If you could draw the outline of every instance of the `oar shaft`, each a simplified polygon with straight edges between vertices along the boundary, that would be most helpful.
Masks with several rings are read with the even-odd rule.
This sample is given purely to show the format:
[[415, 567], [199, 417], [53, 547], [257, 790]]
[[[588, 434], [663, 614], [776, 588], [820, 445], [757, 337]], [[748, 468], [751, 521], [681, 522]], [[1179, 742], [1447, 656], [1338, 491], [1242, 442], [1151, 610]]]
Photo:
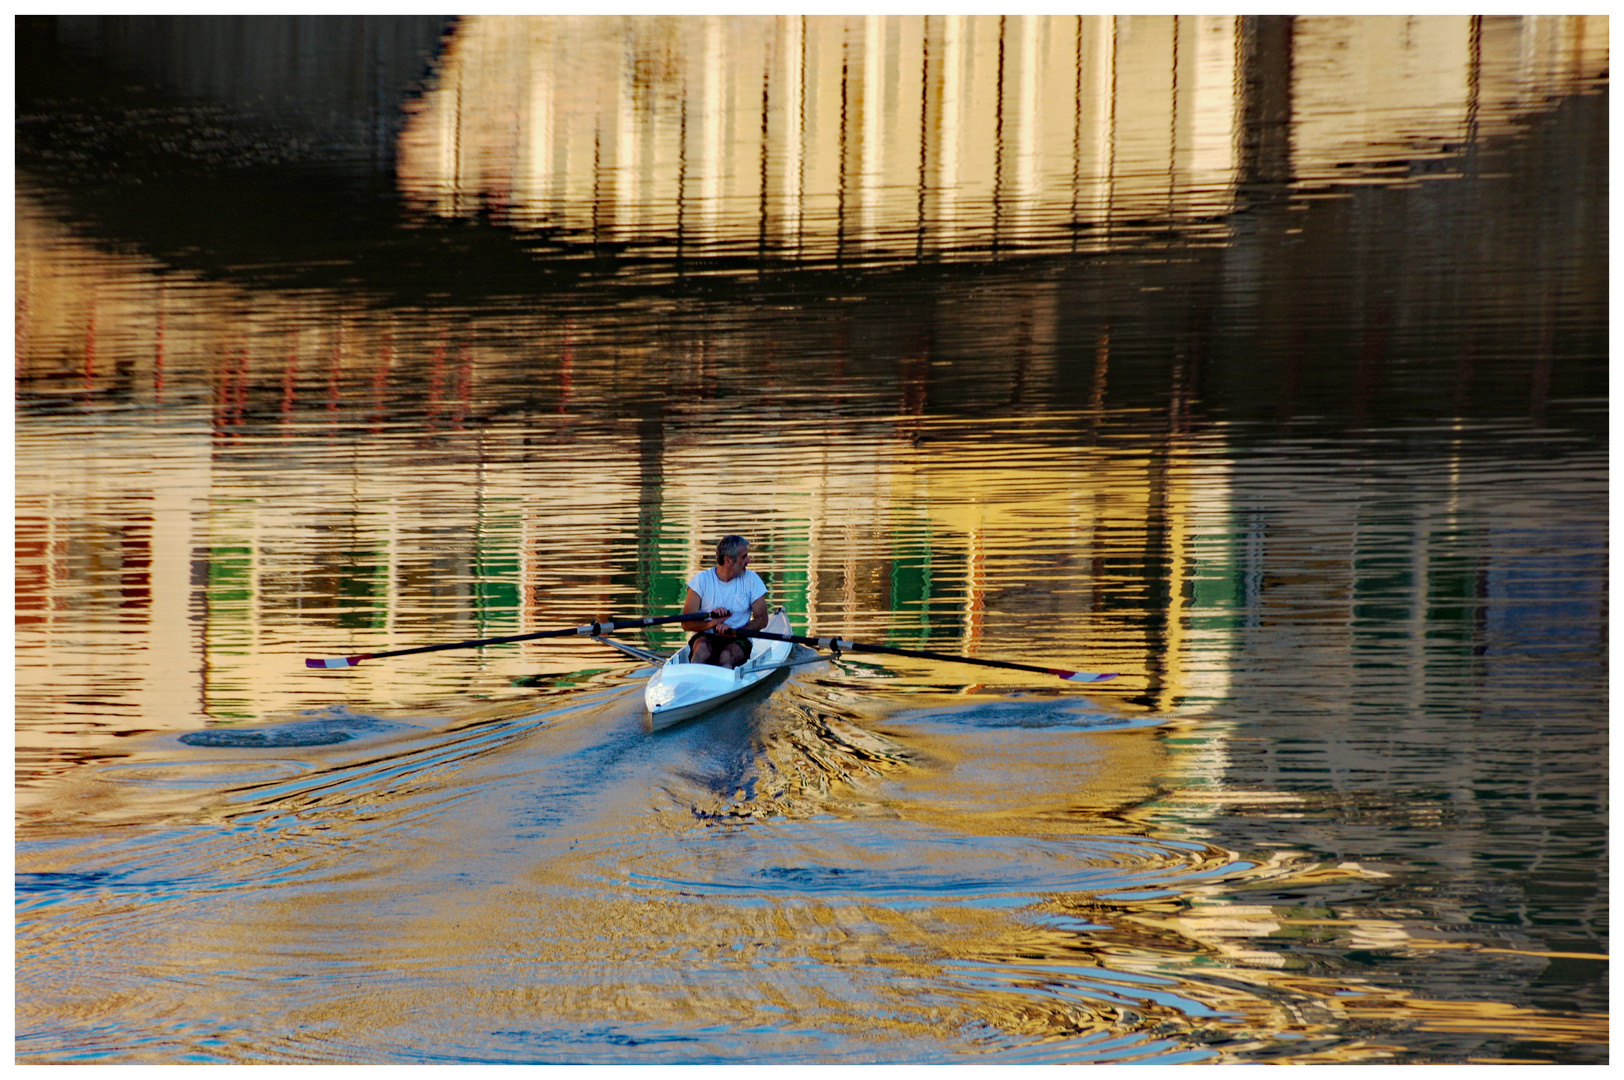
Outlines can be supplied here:
[[575, 627], [504, 636], [323, 659], [311, 658], [305, 660], [307, 668], [342, 668], [355, 666], [364, 660], [395, 657], [447, 650], [505, 644], [545, 638], [573, 636], [594, 636], [666, 623], [692, 620], [705, 617], [705, 613], [685, 613], [676, 615], [600, 621]]
[[1055, 676], [1072, 681], [1090, 682], [1107, 680], [1115, 677], [1115, 673], [1101, 674], [1067, 671], [1005, 661], [983, 659], [919, 650], [904, 649], [837, 638], [828, 638], [778, 634], [759, 631], [735, 631], [736, 635], [754, 638], [762, 638], [800, 643], [819, 649], [882, 654], [1024, 671]]

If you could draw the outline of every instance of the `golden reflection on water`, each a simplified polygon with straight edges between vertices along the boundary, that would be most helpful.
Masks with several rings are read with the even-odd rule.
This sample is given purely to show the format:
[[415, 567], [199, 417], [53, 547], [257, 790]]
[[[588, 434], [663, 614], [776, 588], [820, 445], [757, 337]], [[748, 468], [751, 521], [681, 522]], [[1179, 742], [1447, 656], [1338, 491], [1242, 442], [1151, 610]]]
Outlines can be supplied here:
[[[1217, 1060], [1383, 1061], [1403, 1052], [1386, 1027], [1499, 1034], [1529, 1044], [1603, 1041], [1606, 1019], [1490, 1003], [1425, 1001], [1365, 980], [1310, 975], [1277, 942], [1404, 955], [1445, 947], [1379, 912], [1312, 919], [1218, 895], [1241, 882], [1317, 888], [1378, 873], [1283, 852], [1262, 868], [1201, 840], [1219, 808], [1286, 817], [1303, 810], [1298, 796], [1225, 787], [1226, 727], [1195, 722], [1228, 689], [1234, 636], [1233, 464], [1211, 434], [1146, 436], [1093, 415], [1042, 414], [1002, 423], [1008, 443], [977, 437], [977, 423], [907, 408], [909, 390], [860, 419], [805, 413], [775, 430], [773, 462], [736, 401], [693, 397], [659, 438], [591, 415], [622, 377], [584, 334], [562, 425], [461, 420], [499, 403], [506, 342], [470, 334], [464, 347], [420, 314], [329, 313], [316, 302], [164, 278], [165, 320], [104, 300], [153, 276], [141, 261], [103, 255], [21, 214], [18, 248], [56, 306], [28, 307], [26, 385], [67, 405], [123, 397], [135, 407], [43, 411], [18, 430], [18, 814], [54, 841], [19, 853], [19, 871], [50, 876], [94, 864], [133, 874], [162, 865], [205, 882], [156, 900], [140, 885], [92, 913], [20, 915], [21, 1027], [107, 1028], [110, 1047], [139, 1060], [168, 1060], [206, 1038], [223, 1060], [376, 1059], [393, 1040], [415, 1043], [425, 1005], [449, 993], [479, 1006], [448, 1019], [446, 1037], [488, 1054], [492, 1020], [538, 1035], [532, 1054], [593, 1055], [644, 1037], [692, 1053], [692, 1027], [756, 1030], [791, 1054], [934, 1056], [947, 1044], [997, 1060], [1151, 1060], [1181, 1050]], [[733, 521], [747, 521], [775, 596], [818, 631], [990, 656], [1026, 656], [1036, 635], [1053, 661], [1122, 670], [1118, 689], [1080, 699], [1039, 678], [852, 657], [766, 698], [760, 719], [716, 735], [730, 749], [560, 798], [593, 819], [571, 832], [578, 850], [532, 851], [489, 818], [495, 791], [537, 786], [636, 708], [632, 666], [593, 643], [569, 641], [365, 666], [337, 678], [310, 675], [301, 658], [532, 629], [676, 603], [676, 585]], [[346, 705], [390, 726], [351, 745], [223, 752], [181, 762], [168, 735], [224, 724], [304, 723]], [[157, 1045], [121, 1046], [118, 1032], [170, 1014], [212, 1017], [220, 993], [307, 957], [333, 967], [326, 992], [264, 998], [264, 1017], [202, 1023]], [[1288, 550], [1280, 585], [1334, 606], [1348, 602], [1341, 560]], [[833, 821], [904, 830], [891, 840], [810, 855], [787, 825]], [[1025, 866], [1045, 867], [1019, 908], [945, 901], [898, 869], [899, 858], [955, 888], [1019, 893]], [[1080, 726], [1008, 731], [940, 722], [1013, 705], [1045, 719], [1081, 707]], [[729, 873], [741, 853], [692, 856], [755, 828], [755, 878]], [[756, 354], [759, 328], [745, 322], [700, 344], [720, 354]], [[93, 321], [98, 362], [76, 368], [72, 329]], [[560, 342], [572, 331], [520, 318], [519, 338]], [[1332, 535], [1337, 511], [1309, 497], [1298, 512]], [[493, 859], [499, 885], [444, 884]], [[320, 1049], [265, 1034], [291, 1025], [320, 1031]], [[791, 395], [798, 372], [786, 362], [760, 392]], [[207, 918], [191, 910], [214, 888], [240, 893]], [[443, 967], [476, 943], [466, 982]], [[821, 892], [820, 873], [852, 888], [844, 900]], [[1147, 877], [1166, 896], [1119, 896]], [[718, 902], [717, 889], [777, 902]], [[158, 830], [145, 846], [127, 840], [131, 826]], [[1113, 885], [1068, 888], [1098, 871]], [[107, 998], [100, 983], [146, 989]], [[865, 897], [865, 880], [902, 882]], [[1185, 841], [1161, 844], [1173, 819]], [[726, 1039], [698, 1051], [728, 1057]]]
[[[1298, 16], [1283, 47], [1268, 24], [1230, 16], [722, 16], [718, 17], [484, 16], [463, 18], [403, 137], [399, 182], [421, 204], [449, 217], [484, 211], [551, 244], [580, 244], [637, 258], [735, 258], [857, 265], [1088, 249], [1146, 226], [1217, 218], [1234, 208], [1238, 185], [1266, 178], [1309, 186], [1402, 180], [1418, 160], [1455, 156], [1462, 146], [1507, 130], [1544, 100], [1528, 87], [1576, 90], [1607, 67], [1606, 17]], [[1291, 127], [1252, 143], [1258, 121]]]
[[[1606, 478], [1601, 458], [1475, 460], [1454, 448], [1387, 461], [1356, 435], [1244, 462], [1225, 425], [1196, 416], [1196, 344], [1180, 341], [1162, 410], [1107, 410], [1108, 390], [1135, 370], [1112, 332], [1089, 336], [1086, 365], [1059, 357], [1068, 294], [1047, 277], [944, 287], [944, 343], [888, 345], [882, 371], [827, 307], [639, 295], [596, 306], [560, 294], [468, 309], [188, 273], [77, 233], [22, 176], [17, 205], [16, 677], [19, 1059], [499, 1060], [1268, 1060], [1344, 1062], [1468, 1057], [1486, 1042], [1535, 1055], [1606, 1043], [1604, 1015], [1464, 998], [1483, 954], [1534, 979], [1549, 960], [1606, 961], [1476, 920], [1475, 897], [1404, 909], [1379, 894], [1404, 852], [1312, 831], [1377, 818], [1399, 835], [1491, 847], [1459, 807], [1237, 785], [1230, 768], [1249, 735], [1231, 703], [1369, 722], [1427, 720], [1440, 742], [1463, 737], [1420, 705], [1522, 677], [1469, 607], [1520, 566], [1497, 490], [1521, 483], [1510, 532], [1568, 527]], [[479, 208], [547, 241], [870, 262], [1064, 248], [1092, 229], [1214, 216], [1266, 168], [1248, 156], [1237, 75], [1251, 43], [1238, 19], [463, 20], [402, 150], [402, 186], [436, 214]], [[1293, 184], [1382, 180], [1393, 150], [1439, 158], [1545, 104], [1527, 88], [1586, 85], [1605, 64], [1605, 20], [1299, 19], [1288, 78]], [[590, 641], [563, 640], [310, 673], [302, 658], [518, 632], [672, 607], [719, 532], [752, 535], [758, 568], [802, 629], [909, 646], [1123, 673], [1088, 695], [1037, 677], [859, 655], [802, 671], [734, 711], [649, 739], [640, 726], [638, 665]], [[1394, 765], [1352, 740], [1326, 769], [1411, 768], [1469, 788], [1474, 774], [1419, 753]], [[1460, 965], [1423, 996], [1350, 956]], [[1233, 851], [1225, 828], [1277, 822], [1291, 839]], [[564, 81], [535, 59], [564, 53], [594, 76]], [[1065, 409], [1023, 394], [1081, 380]], [[1489, 732], [1471, 750], [1515, 757], [1518, 740]], [[950, 408], [932, 400], [950, 376], [969, 388]], [[1591, 517], [1563, 534], [1586, 557]], [[1374, 56], [1398, 77], [1366, 86]]]
[[[769, 748], [786, 722], [804, 747], [799, 763], [829, 769], [817, 801], [825, 821], [800, 837], [783, 817], [742, 827], [695, 823], [679, 790], [650, 828], [646, 788], [608, 776], [567, 810], [576, 820], [567, 838], [539, 841], [523, 827], [528, 792], [490, 783], [568, 762], [570, 749], [600, 740], [615, 708], [578, 722], [488, 721], [465, 728], [461, 750], [435, 739], [416, 751], [362, 754], [290, 782], [268, 781], [205, 799], [203, 816], [233, 827], [175, 869], [221, 876], [205, 903], [188, 888], [106, 902], [71, 923], [20, 916], [20, 976], [57, 973], [18, 1010], [19, 1022], [97, 1029], [86, 1049], [164, 1015], [191, 1018], [170, 1037], [124, 1048], [125, 1060], [166, 1060], [205, 1039], [218, 1060], [377, 1060], [389, 1046], [422, 1046], [422, 1012], [433, 1009], [439, 1053], [491, 1060], [614, 1058], [614, 1046], [640, 1045], [657, 1060], [738, 1054], [725, 1032], [757, 1032], [747, 1051], [798, 1060], [912, 1060], [963, 1043], [962, 1061], [1153, 1060], [1180, 1046], [1200, 1060], [1245, 1061], [1262, 1052], [1300, 1063], [1386, 1061], [1401, 1051], [1389, 1025], [1480, 1037], [1488, 1031], [1533, 1044], [1606, 1040], [1606, 1019], [1487, 1002], [1427, 1000], [1371, 979], [1315, 974], [1311, 961], [1253, 945], [1288, 934], [1315, 948], [1424, 949], [1443, 943], [1411, 940], [1398, 919], [1305, 919], [1224, 899], [1234, 853], [1141, 843], [1142, 828], [1090, 814], [1045, 827], [1042, 813], [998, 821], [941, 805], [940, 823], [984, 835], [981, 845], [941, 844], [928, 827], [875, 844], [876, 828], [932, 809], [964, 762], [922, 760], [908, 732], [856, 734], [854, 723], [817, 718], [833, 738], [805, 737], [807, 713], [773, 708], [757, 716]], [[976, 899], [1018, 888], [1035, 846], [1074, 873], [1106, 869], [1104, 889], [1056, 891], [1016, 909]], [[1329, 868], [1285, 852], [1246, 877], [1297, 890], [1380, 876], [1351, 863]], [[852, 752], [938, 790], [890, 790], [879, 804], [837, 792], [868, 781], [829, 752]], [[1101, 778], [1118, 787], [1136, 766], [1103, 734]], [[276, 993], [252, 992], [256, 972], [317, 964]], [[71, 975], [78, 970], [140, 991], [110, 997]], [[1025, 779], [1038, 755], [977, 767]], [[59, 846], [54, 858], [28, 857], [30, 872], [80, 862]], [[493, 845], [517, 855], [518, 880], [491, 862]], [[932, 896], [931, 875], [962, 891], [949, 903]], [[1017, 879], [985, 878], [1003, 851]], [[1186, 871], [1220, 870], [1212, 885], [1179, 878]], [[221, 994], [231, 993], [237, 1015], [219, 1016]], [[840, 830], [839, 821], [867, 819], [862, 831]], [[142, 839], [123, 856], [140, 867]]]
[[[1191, 580], [1202, 530], [1224, 525], [1227, 466], [1199, 446], [1071, 435], [1096, 420], [1059, 415], [1025, 426], [1038, 445], [990, 445], [973, 424], [900, 413], [859, 424], [804, 415], [774, 431], [765, 455], [760, 431], [727, 402], [692, 399], [652, 444], [643, 428], [567, 415], [546, 439], [531, 424], [458, 420], [499, 406], [507, 344], [475, 336], [460, 344], [418, 313], [333, 312], [322, 299], [243, 292], [152, 271], [142, 260], [88, 250], [21, 199], [17, 243], [29, 302], [18, 325], [30, 347], [18, 371], [31, 393], [70, 404], [117, 393], [123, 408], [42, 418], [20, 429], [17, 508], [20, 741], [48, 772], [70, 746], [85, 752], [122, 727], [185, 730], [210, 721], [274, 718], [315, 703], [366, 700], [380, 709], [462, 693], [471, 686], [617, 665], [600, 645], [562, 641], [364, 666], [340, 681], [318, 686], [300, 666], [304, 656], [391, 649], [672, 608], [719, 529], [750, 529], [758, 563], [803, 630], [983, 655], [1017, 656], [1041, 626], [1044, 657], [1057, 665], [1120, 672], [1118, 698], [1150, 690], [1150, 707], [1222, 696], [1226, 630], [1204, 630], [1185, 608], [1199, 592], [1171, 584], [1163, 640], [1142, 620], [1145, 552], [1159, 549], [1169, 581]], [[622, 370], [583, 362], [569, 389], [582, 411], [615, 396]], [[60, 696], [98, 702], [64, 732], [60, 708], [48, 709], [50, 736], [36, 740], [29, 704]], [[532, 343], [571, 334], [548, 318], [524, 318], [507, 332]], [[746, 324], [703, 348], [752, 354], [764, 328]], [[1041, 687], [1043, 679], [1000, 675], [999, 685]], [[1089, 572], [1103, 558], [1131, 568], [1124, 574]], [[653, 497], [661, 507], [653, 536], [642, 508]], [[585, 362], [613, 347], [593, 342], [576, 350]], [[642, 533], [646, 550], [606, 542]]]

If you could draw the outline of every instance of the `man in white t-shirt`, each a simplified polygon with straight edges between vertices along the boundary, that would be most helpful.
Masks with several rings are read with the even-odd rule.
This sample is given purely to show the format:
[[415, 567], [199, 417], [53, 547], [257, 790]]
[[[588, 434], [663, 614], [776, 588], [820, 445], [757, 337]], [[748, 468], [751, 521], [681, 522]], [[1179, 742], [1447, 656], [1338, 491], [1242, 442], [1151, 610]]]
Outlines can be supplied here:
[[751, 639], [736, 636], [736, 631], [760, 630], [768, 621], [765, 583], [755, 572], [748, 569], [750, 559], [748, 539], [731, 533], [719, 541], [716, 548], [716, 565], [696, 574], [689, 580], [683, 613], [695, 612], [698, 618], [683, 621], [681, 625], [692, 634], [690, 655], [693, 662], [717, 664], [730, 669], [742, 664], [751, 654]]

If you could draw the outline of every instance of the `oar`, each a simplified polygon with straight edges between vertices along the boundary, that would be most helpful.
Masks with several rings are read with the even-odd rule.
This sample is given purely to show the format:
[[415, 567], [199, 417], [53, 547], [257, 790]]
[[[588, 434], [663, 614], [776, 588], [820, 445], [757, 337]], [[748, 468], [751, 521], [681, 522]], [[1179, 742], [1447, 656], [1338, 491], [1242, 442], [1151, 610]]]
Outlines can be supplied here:
[[1023, 671], [1052, 675], [1068, 681], [1083, 683], [1103, 682], [1115, 678], [1117, 673], [1090, 673], [1048, 668], [1003, 661], [982, 659], [918, 650], [903, 649], [842, 639], [786, 635], [757, 631], [735, 630], [737, 636], [795, 642], [811, 646], [817, 649], [830, 649], [837, 653], [844, 651], [885, 654]]
[[645, 627], [659, 624], [705, 618], [711, 614], [703, 612], [690, 612], [676, 615], [596, 622], [576, 627], [508, 636], [488, 638], [332, 658], [306, 658], [305, 665], [312, 668], [346, 668], [355, 666], [365, 660], [378, 659], [445, 650], [504, 644], [550, 637], [579, 636], [595, 636], [612, 633], [618, 630]]

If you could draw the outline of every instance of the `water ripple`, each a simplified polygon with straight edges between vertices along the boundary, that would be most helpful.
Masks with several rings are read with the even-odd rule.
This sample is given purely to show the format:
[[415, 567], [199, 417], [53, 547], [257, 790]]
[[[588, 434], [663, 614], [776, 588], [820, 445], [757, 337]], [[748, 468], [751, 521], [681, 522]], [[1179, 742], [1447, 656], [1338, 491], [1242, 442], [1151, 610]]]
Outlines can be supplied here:
[[960, 834], [909, 823], [817, 819], [796, 821], [782, 820], [746, 827], [716, 827], [683, 835], [664, 846], [607, 844], [597, 855], [599, 880], [701, 895], [822, 898], [845, 896], [874, 902], [927, 904], [952, 901], [1010, 906], [1053, 892], [1088, 893], [1105, 900], [1152, 899], [1245, 872], [1254, 865], [1193, 843], [1120, 836], [1010, 837]]

